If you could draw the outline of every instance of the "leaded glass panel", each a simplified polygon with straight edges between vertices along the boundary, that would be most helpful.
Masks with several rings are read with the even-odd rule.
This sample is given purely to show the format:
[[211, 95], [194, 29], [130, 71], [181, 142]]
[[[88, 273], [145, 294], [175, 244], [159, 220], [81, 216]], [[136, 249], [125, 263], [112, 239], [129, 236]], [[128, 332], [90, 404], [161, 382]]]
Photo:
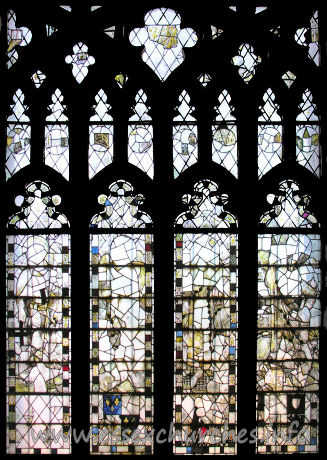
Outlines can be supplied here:
[[231, 97], [227, 90], [223, 90], [218, 97], [218, 104], [215, 108], [216, 114], [215, 121], [212, 127], [212, 160], [225, 168], [237, 178], [238, 176], [238, 161], [237, 130], [236, 118], [233, 114], [234, 108], [231, 104]]
[[61, 174], [65, 179], [69, 180], [69, 132], [68, 125], [64, 122], [68, 122], [68, 118], [64, 113], [66, 106], [62, 103], [64, 98], [60, 90], [56, 89], [52, 96], [52, 103], [48, 107], [50, 114], [46, 118], [45, 135], [44, 158], [45, 164]]
[[[217, 185], [211, 181], [205, 180], [197, 183], [194, 188], [194, 196], [184, 196], [184, 201], [188, 206], [188, 210], [177, 218], [176, 226], [181, 232], [175, 234], [175, 366], [174, 417], [175, 429], [174, 454], [235, 454], [237, 450], [235, 437], [236, 429], [237, 382], [236, 380], [238, 324], [237, 313], [237, 277], [238, 253], [236, 227], [237, 223], [236, 218], [224, 210], [224, 206], [227, 202], [227, 196], [220, 193]], [[225, 233], [204, 230], [211, 228], [230, 229]], [[192, 233], [192, 229], [203, 229], [203, 233]]]
[[[69, 454], [71, 450], [71, 404], [70, 400], [71, 386], [70, 307], [70, 234], [41, 233], [47, 230], [68, 228], [67, 218], [55, 209], [61, 198], [57, 195], [51, 196], [49, 187], [41, 181], [36, 181], [26, 186], [26, 195], [16, 197], [16, 205], [20, 207], [20, 211], [12, 216], [8, 222], [6, 273], [7, 291], [6, 295], [7, 303], [6, 315], [7, 325], [7, 413], [8, 419], [7, 454]], [[25, 233], [10, 234], [10, 230], [19, 229]], [[39, 233], [26, 233], [26, 228], [30, 231], [38, 229]]]
[[134, 195], [132, 185], [122, 180], [110, 185], [108, 195], [99, 195], [99, 203], [105, 209], [91, 219], [91, 228], [121, 229], [120, 233], [92, 233], [90, 239], [90, 295], [91, 299], [90, 314], [91, 344], [90, 360], [91, 398], [91, 453], [114, 454], [152, 454], [153, 447], [153, 375], [153, 235], [147, 232], [138, 234], [129, 233], [127, 230], [152, 228], [152, 222], [149, 216], [139, 209], [143, 201], [143, 195]]
[[298, 107], [302, 110], [296, 119], [297, 123], [296, 130], [296, 154], [298, 163], [306, 168], [318, 177], [320, 177], [321, 172], [320, 133], [320, 124], [316, 106], [313, 102], [313, 96], [309, 89], [306, 89], [302, 96], [303, 101]]
[[194, 107], [190, 106], [190, 97], [186, 91], [184, 90], [179, 97], [179, 106], [177, 107], [178, 115], [175, 116], [173, 120], [174, 124], [173, 129], [173, 151], [174, 173], [174, 177], [176, 178], [184, 171], [192, 165], [196, 163], [198, 159], [198, 129], [196, 123], [196, 119], [191, 115], [194, 110]]
[[24, 103], [25, 96], [19, 88], [13, 96], [13, 103], [11, 106], [12, 113], [7, 118], [7, 136], [6, 159], [5, 170], [6, 168], [6, 178], [7, 180], [24, 167], [30, 164], [30, 147], [31, 131], [30, 120], [25, 112], [29, 109]]
[[153, 127], [151, 122], [152, 118], [148, 113], [151, 108], [146, 105], [147, 97], [143, 90], [139, 90], [135, 98], [135, 103], [132, 109], [134, 113], [129, 119], [128, 134], [128, 161], [146, 173], [151, 178], [153, 178], [153, 173], [154, 169], [153, 162]]

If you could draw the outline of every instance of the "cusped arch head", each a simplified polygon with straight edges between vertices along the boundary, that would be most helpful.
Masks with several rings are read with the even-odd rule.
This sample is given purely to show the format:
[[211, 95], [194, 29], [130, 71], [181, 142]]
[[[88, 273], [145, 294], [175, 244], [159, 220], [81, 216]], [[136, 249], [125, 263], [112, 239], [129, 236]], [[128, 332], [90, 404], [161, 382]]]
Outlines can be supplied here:
[[308, 194], [301, 194], [299, 184], [295, 181], [290, 179], [280, 182], [279, 185], [278, 192], [274, 194], [267, 194], [267, 202], [271, 205], [270, 209], [261, 216], [259, 223], [266, 227], [276, 228], [280, 227], [289, 228], [315, 228], [319, 227], [318, 221], [314, 214], [308, 209], [310, 204], [311, 198]]
[[187, 194], [183, 196], [183, 203], [188, 207], [187, 211], [180, 214], [175, 221], [175, 227], [192, 228], [237, 228], [237, 219], [235, 216], [224, 209], [228, 202], [228, 195], [220, 192], [218, 184], [213, 181], [206, 179], [197, 182], [194, 186], [193, 195]]
[[118, 180], [109, 186], [109, 193], [99, 195], [98, 199], [98, 203], [103, 206], [103, 210], [93, 216], [91, 220], [90, 227], [93, 228], [152, 228], [152, 220], [148, 214], [139, 209], [142, 205], [144, 201], [144, 196], [140, 194], [135, 195], [133, 186], [128, 182], [124, 180]]
[[9, 218], [7, 225], [8, 228], [27, 229], [61, 229], [69, 227], [69, 222], [65, 215], [58, 211], [57, 208], [61, 202], [61, 198], [59, 195], [53, 194], [51, 192], [50, 186], [41, 180], [35, 180], [25, 186], [25, 195], [18, 195], [15, 199], [15, 204], [21, 209]]

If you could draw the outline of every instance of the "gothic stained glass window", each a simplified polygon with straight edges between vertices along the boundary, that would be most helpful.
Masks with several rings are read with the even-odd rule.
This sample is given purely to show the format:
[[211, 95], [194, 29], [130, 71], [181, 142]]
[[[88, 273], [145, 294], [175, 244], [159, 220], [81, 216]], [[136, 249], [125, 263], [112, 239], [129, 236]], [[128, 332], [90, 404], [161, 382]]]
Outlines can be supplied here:
[[[174, 420], [176, 432], [173, 451], [177, 454], [236, 454], [235, 439], [227, 439], [217, 444], [217, 437], [223, 438], [223, 433], [226, 423], [230, 432], [236, 431], [236, 377], [237, 355], [237, 253], [237, 219], [224, 208], [228, 201], [227, 195], [221, 193], [217, 184], [209, 180], [204, 180], [195, 184], [193, 194], [184, 196], [183, 200], [188, 210], [177, 217], [175, 227], [176, 232], [175, 239], [175, 377]], [[193, 232], [200, 229], [203, 233]]]
[[148, 112], [151, 108], [146, 105], [147, 97], [144, 91], [140, 89], [135, 98], [135, 104], [132, 108], [134, 113], [129, 119], [128, 134], [128, 161], [149, 175], [150, 178], [153, 178], [153, 127], [151, 121], [151, 117]]
[[275, 95], [271, 89], [269, 88], [265, 93], [263, 97], [263, 104], [260, 108], [261, 114], [258, 119], [259, 124], [258, 127], [258, 169], [259, 179], [270, 170], [282, 161], [283, 148], [282, 139], [282, 131], [281, 118], [278, 112], [279, 107], [275, 100]]
[[[2, 294], [2, 367], [0, 412], [5, 426], [0, 432], [0, 454], [143, 455], [229, 455], [241, 457], [288, 453], [326, 456], [322, 424], [326, 406], [326, 378], [319, 372], [327, 337], [322, 322], [326, 296], [326, 217], [322, 198], [326, 196], [325, 147], [326, 18], [323, 0], [311, 0], [299, 8], [289, 2], [265, 0], [209, 2], [195, 6], [174, 2], [165, 6], [139, 2], [63, 2], [22, 2], [0, 1], [0, 74], [5, 103], [0, 106], [0, 124], [8, 142], [1, 142], [0, 187], [3, 193], [0, 220], [5, 238], [0, 239]], [[242, 443], [239, 436], [256, 428], [256, 439]]]
[[[67, 218], [56, 209], [61, 200], [58, 195], [51, 195], [49, 186], [42, 181], [34, 181], [26, 186], [25, 196], [18, 195], [15, 202], [20, 210], [10, 217], [7, 226], [7, 392], [8, 429], [7, 454], [38, 454], [48, 453], [65, 454], [70, 453], [70, 331], [70, 235], [66, 233], [56, 233], [57, 229], [67, 231], [69, 226]], [[52, 232], [42, 233], [50, 229]]]
[[[258, 453], [275, 453], [318, 452], [318, 432], [319, 374], [319, 345], [321, 274], [321, 246], [318, 219], [309, 211], [310, 196], [301, 194], [298, 184], [291, 180], [281, 182], [277, 195], [268, 195], [267, 199], [272, 208], [261, 217], [262, 228], [270, 231], [258, 235], [258, 324], [257, 347], [257, 400], [258, 442], [257, 449]], [[284, 233], [273, 233], [277, 229], [284, 229]], [[305, 233], [296, 233], [302, 228], [306, 229]]]
[[6, 162], [6, 179], [8, 179], [21, 169], [30, 163], [30, 145], [31, 131], [30, 120], [26, 113], [28, 108], [24, 103], [25, 96], [19, 88], [13, 96], [13, 103], [11, 106], [12, 113], [7, 118], [7, 139]]
[[[91, 422], [92, 433], [91, 453], [122, 454], [126, 453], [141, 454], [151, 454], [153, 441], [149, 435], [153, 426], [153, 370], [152, 366], [153, 354], [153, 251], [152, 221], [150, 217], [139, 209], [144, 199], [140, 194], [134, 195], [132, 185], [122, 179], [110, 185], [108, 194], [99, 196], [99, 203], [103, 206], [103, 210], [92, 218], [91, 229], [101, 229], [104, 233], [92, 233], [90, 246], [91, 268], [90, 276], [91, 314]], [[120, 229], [119, 233], [110, 233], [111, 229]], [[142, 233], [133, 233], [135, 229], [142, 229]]]
[[234, 109], [231, 105], [231, 97], [227, 90], [223, 90], [218, 97], [218, 104], [215, 108], [216, 113], [215, 122], [212, 126], [212, 160], [224, 167], [237, 178], [238, 176], [238, 160], [237, 137], [237, 130], [236, 119], [233, 113]]
[[316, 106], [313, 102], [313, 96], [309, 89], [306, 89], [302, 96], [302, 102], [299, 106], [301, 111], [296, 119], [297, 123], [296, 130], [296, 154], [298, 163], [302, 165], [319, 177], [321, 169], [320, 148], [320, 124]]
[[190, 106], [190, 97], [185, 90], [184, 90], [179, 97], [179, 106], [177, 107], [178, 115], [175, 116], [173, 120], [174, 124], [173, 129], [173, 151], [174, 173], [175, 178], [198, 160], [198, 132], [196, 123], [196, 119], [191, 115], [195, 108]]
[[56, 89], [52, 96], [52, 103], [48, 108], [51, 114], [46, 117], [45, 136], [44, 156], [45, 164], [60, 173], [65, 179], [69, 180], [69, 132], [68, 125], [64, 122], [68, 122], [68, 118], [64, 113], [66, 106], [62, 104], [64, 98], [60, 90]]
[[96, 103], [93, 107], [95, 114], [90, 118], [89, 137], [89, 178], [91, 179], [105, 167], [112, 163], [113, 157], [113, 127], [112, 123], [113, 121], [112, 117], [108, 112], [111, 108], [110, 104], [107, 103], [107, 96], [101, 88], [95, 98]]

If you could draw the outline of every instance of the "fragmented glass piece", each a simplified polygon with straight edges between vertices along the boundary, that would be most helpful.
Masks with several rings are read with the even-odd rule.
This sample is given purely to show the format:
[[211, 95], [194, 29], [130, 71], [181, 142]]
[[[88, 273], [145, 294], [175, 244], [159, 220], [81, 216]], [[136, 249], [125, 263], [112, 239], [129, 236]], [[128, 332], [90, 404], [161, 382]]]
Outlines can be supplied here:
[[215, 26], [211, 25], [211, 28], [212, 40], [214, 40], [220, 36], [223, 32], [223, 29], [218, 28]]
[[115, 80], [121, 89], [126, 84], [128, 80], [128, 76], [127, 75], [123, 73], [120, 73], [115, 76]]
[[281, 118], [278, 113], [279, 105], [275, 103], [275, 95], [270, 88], [265, 93], [263, 97], [264, 104], [259, 108], [262, 114], [258, 118], [258, 173], [259, 179], [274, 167], [282, 162], [283, 151]]
[[80, 41], [78, 44], [74, 45], [73, 50], [73, 55], [66, 55], [65, 62], [68, 64], [72, 64], [72, 71], [73, 75], [78, 83], [81, 83], [88, 74], [88, 66], [95, 64], [95, 58], [88, 54], [88, 47]]
[[192, 47], [196, 44], [198, 37], [194, 30], [190, 28], [180, 29], [181, 19], [180, 15], [171, 9], [163, 8], [158, 8], [148, 12], [144, 17], [145, 27], [133, 29], [129, 36], [130, 43], [134, 46], [140, 46], [144, 45], [144, 49], [142, 53], [142, 59], [157, 75], [162, 81], [166, 80], [169, 76], [185, 59], [183, 47]]
[[129, 118], [128, 135], [128, 161], [143, 171], [151, 178], [153, 178], [154, 167], [153, 164], [153, 127], [151, 121], [152, 120], [148, 113], [151, 108], [146, 105], [147, 97], [142, 89], [138, 91], [138, 92], [135, 98], [135, 104], [132, 108], [134, 114]]
[[115, 31], [115, 26], [111, 26], [107, 28], [103, 31], [111, 38], [114, 39]]
[[261, 57], [256, 55], [254, 52], [254, 48], [248, 43], [244, 43], [239, 47], [238, 51], [238, 55], [233, 57], [232, 62], [234, 65], [239, 67], [238, 72], [241, 77], [245, 83], [249, 83], [250, 80], [254, 77], [256, 69], [255, 69], [257, 65], [261, 63]]
[[209, 74], [205, 73], [204, 73], [200, 75], [199, 74], [198, 80], [201, 84], [202, 86], [206, 87], [208, 83], [212, 80], [212, 78]]
[[258, 14], [266, 10], [267, 10], [268, 7], [261, 6], [263, 7], [256, 7], [255, 12], [255, 14]]
[[316, 10], [313, 15], [310, 21], [310, 28], [307, 27], [298, 29], [295, 34], [295, 40], [299, 45], [308, 47], [308, 55], [311, 60], [318, 66], [320, 65], [320, 59], [321, 61], [320, 52], [319, 34], [318, 17], [318, 10]]
[[45, 127], [45, 141], [44, 154], [45, 164], [60, 173], [65, 179], [69, 180], [69, 134], [68, 125], [61, 122], [69, 121], [67, 117], [64, 113], [66, 106], [62, 104], [63, 100], [63, 96], [58, 88], [52, 95], [52, 103], [47, 107], [51, 114], [46, 117], [46, 121], [49, 122]]
[[[7, 454], [71, 454], [70, 429], [70, 261], [70, 237], [66, 234], [33, 235], [29, 234], [7, 236], [7, 388], [8, 422]], [[49, 187], [39, 180], [26, 186], [26, 197], [18, 196], [15, 203], [21, 207], [20, 211], [9, 219], [8, 228], [20, 229], [61, 228], [67, 227], [68, 223], [64, 216], [56, 211], [55, 207], [60, 201], [59, 196], [49, 196]]]
[[72, 7], [68, 5], [59, 5], [59, 7], [69, 12], [73, 11], [72, 10]]
[[42, 84], [46, 77], [40, 70], [37, 70], [32, 76], [31, 78], [34, 83], [37, 89], [38, 88], [42, 85]]
[[194, 186], [194, 190], [193, 195], [187, 194], [183, 196], [183, 203], [187, 206], [187, 210], [178, 216], [175, 223], [177, 227], [186, 228], [228, 228], [235, 229], [237, 226], [237, 218], [223, 208], [228, 202], [228, 195], [220, 193], [219, 187], [216, 183], [210, 180], [198, 181]]
[[262, 215], [259, 222], [267, 227], [303, 228], [316, 228], [320, 226], [315, 216], [308, 209], [311, 199], [309, 195], [300, 194], [300, 189], [298, 184], [292, 180], [285, 180], [280, 183], [277, 194], [271, 194], [267, 195], [267, 202], [271, 205], [271, 209]]
[[12, 113], [7, 118], [7, 135], [6, 158], [5, 170], [6, 172], [6, 180], [7, 180], [24, 167], [30, 164], [30, 147], [31, 129], [29, 117], [24, 112], [29, 109], [24, 103], [25, 96], [19, 88], [13, 96], [13, 103], [11, 106]]
[[92, 6], [90, 7], [91, 11], [92, 12], [97, 10], [103, 6], [101, 5], [95, 5], [97, 6]]
[[308, 29], [306, 28], [298, 28], [296, 32], [294, 37], [296, 42], [300, 45], [303, 46], [307, 46], [306, 39], [306, 34], [308, 31]]
[[153, 450], [153, 437], [150, 433], [153, 427], [153, 329], [152, 325], [153, 305], [153, 256], [152, 251], [153, 239], [151, 234], [92, 234], [91, 239], [90, 255], [91, 263], [91, 309], [90, 313], [91, 331], [91, 367], [90, 371], [91, 385], [91, 452], [103, 454], [124, 454], [128, 452], [132, 454], [151, 454]]
[[257, 374], [257, 414], [258, 432], [257, 453], [295, 453], [304, 452], [311, 453], [318, 452], [318, 428], [319, 378], [318, 355], [319, 345], [321, 273], [320, 269], [321, 251], [320, 235], [315, 234], [261, 234], [258, 240], [258, 295]]
[[183, 196], [184, 203], [189, 203], [189, 210], [178, 217], [175, 224], [182, 232], [175, 235], [175, 371], [174, 422], [175, 426], [174, 447], [174, 454], [236, 454], [236, 438], [229, 438], [219, 442], [224, 436], [224, 427], [227, 423], [229, 434], [236, 433], [236, 392], [237, 330], [238, 326], [237, 313], [237, 235], [226, 233], [186, 233], [187, 228], [236, 228], [236, 219], [223, 210], [223, 204], [227, 202], [227, 196], [218, 194], [218, 186], [210, 181], [205, 180], [195, 184], [193, 197]]
[[320, 131], [319, 116], [317, 113], [316, 104], [313, 103], [313, 98], [311, 93], [307, 88], [302, 97], [304, 102], [298, 107], [302, 110], [295, 120], [302, 123], [297, 123], [296, 130], [296, 154], [298, 163], [306, 168], [320, 178], [321, 169]]
[[290, 71], [287, 71], [286, 73], [282, 75], [282, 78], [285, 83], [286, 84], [288, 88], [290, 88], [296, 79], [296, 75]]
[[95, 97], [96, 103], [93, 107], [95, 114], [90, 118], [89, 135], [89, 178], [92, 178], [105, 167], [112, 163], [113, 157], [113, 126], [112, 124], [113, 120], [111, 116], [108, 112], [111, 108], [110, 104], [106, 104], [107, 98], [105, 92], [101, 89]]
[[26, 192], [26, 196], [18, 195], [15, 200], [15, 204], [21, 209], [9, 218], [7, 226], [9, 228], [24, 229], [43, 229], [66, 228], [69, 226], [66, 216], [55, 208], [61, 204], [61, 197], [58, 195], [50, 195], [50, 186], [41, 181], [37, 180], [25, 186]]
[[271, 29], [270, 28], [270, 32], [271, 32], [275, 35], [279, 37], [280, 37], [280, 26], [276, 26], [278, 27], [275, 27]]
[[186, 91], [184, 90], [179, 97], [180, 105], [177, 107], [178, 115], [174, 117], [173, 136], [173, 153], [174, 177], [176, 178], [189, 167], [198, 161], [198, 131], [196, 123], [195, 125], [196, 120], [192, 115], [194, 107], [190, 106], [190, 97]]
[[53, 26], [47, 24], [46, 27], [46, 33], [48, 37], [52, 35], [59, 30]]
[[237, 11], [237, 6], [229, 6], [228, 8], [235, 12]]
[[237, 135], [237, 130], [236, 119], [232, 114], [234, 109], [231, 105], [231, 95], [224, 89], [218, 98], [218, 105], [214, 107], [216, 112], [215, 122], [212, 126], [212, 160], [225, 168], [236, 177], [238, 177], [238, 158]]
[[8, 57], [7, 66], [8, 70], [18, 59], [18, 53], [16, 47], [21, 46], [25, 46], [29, 44], [32, 38], [32, 34], [30, 30], [26, 27], [16, 28], [16, 15], [13, 10], [9, 10], [7, 16], [7, 43], [8, 41], [7, 56]]
[[103, 194], [98, 197], [98, 202], [102, 205], [103, 210], [95, 215], [91, 220], [90, 227], [101, 228], [148, 228], [152, 226], [152, 221], [149, 215], [139, 209], [142, 205], [145, 197], [141, 194], [133, 195], [133, 186], [129, 183], [123, 180], [119, 180], [109, 185], [109, 195]]

